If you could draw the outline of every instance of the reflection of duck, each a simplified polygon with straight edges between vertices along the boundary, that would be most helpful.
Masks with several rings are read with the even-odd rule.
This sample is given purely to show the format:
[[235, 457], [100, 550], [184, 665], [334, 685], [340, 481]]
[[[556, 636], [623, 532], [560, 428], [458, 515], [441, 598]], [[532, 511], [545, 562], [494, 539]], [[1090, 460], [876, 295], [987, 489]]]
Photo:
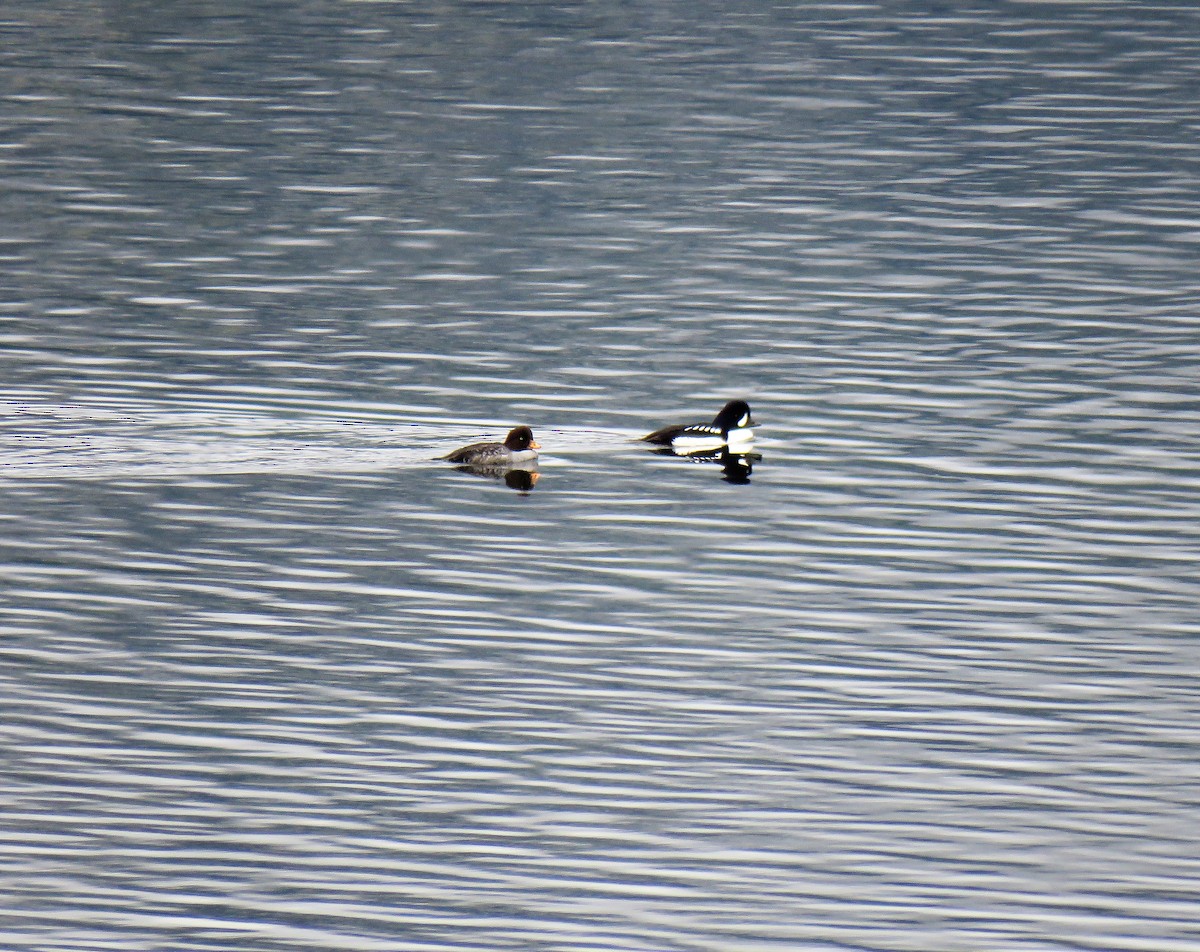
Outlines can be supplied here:
[[665, 448], [654, 450], [659, 454], [679, 457], [693, 462], [718, 464], [722, 467], [724, 480], [733, 484], [749, 484], [754, 464], [762, 460], [762, 455], [755, 452], [732, 452], [729, 447], [723, 446], [718, 449], [689, 453], [679, 451], [673, 448]]
[[[540, 477], [540, 473], [535, 469], [516, 468], [504, 464], [488, 465], [475, 465], [467, 464], [454, 467], [459, 471], [476, 476], [501, 480], [510, 488], [525, 493], [532, 491]], [[525, 466], [532, 465], [526, 462]]]
[[723, 466], [723, 479], [732, 484], [748, 484], [754, 464], [762, 459], [762, 455], [757, 453], [732, 453], [725, 449], [717, 461]]
[[534, 439], [531, 429], [527, 426], [517, 426], [510, 431], [503, 443], [497, 442], [484, 442], [472, 444], [461, 448], [441, 458], [454, 463], [486, 467], [498, 466], [511, 467], [515, 464], [536, 460], [540, 446]]
[[661, 428], [641, 438], [642, 441], [671, 447], [681, 453], [715, 450], [723, 446], [745, 445], [753, 440], [752, 428], [757, 424], [752, 420], [750, 406], [744, 400], [733, 400], [726, 404], [711, 423], [674, 425]]
[[510, 488], [520, 492], [527, 493], [533, 490], [541, 475], [536, 471], [517, 469], [512, 469], [503, 474], [504, 482]]
[[509, 488], [526, 493], [532, 491], [540, 477], [540, 473], [535, 469], [514, 468], [506, 465], [462, 465], [455, 467], [458, 471], [481, 477], [503, 480]]

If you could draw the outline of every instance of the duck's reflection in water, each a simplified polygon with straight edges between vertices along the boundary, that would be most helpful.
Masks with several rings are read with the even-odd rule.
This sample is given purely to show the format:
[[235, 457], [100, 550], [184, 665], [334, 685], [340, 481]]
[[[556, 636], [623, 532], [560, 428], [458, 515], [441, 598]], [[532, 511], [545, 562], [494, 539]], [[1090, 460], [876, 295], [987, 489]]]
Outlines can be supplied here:
[[658, 455], [675, 456], [696, 463], [706, 463], [720, 466], [722, 470], [722, 479], [733, 484], [750, 484], [753, 466], [763, 458], [759, 452], [731, 452], [727, 446], [717, 449], [692, 453], [679, 453], [669, 447], [655, 450]]
[[510, 488], [518, 492], [527, 493], [532, 491], [540, 477], [540, 473], [534, 469], [525, 469], [504, 465], [460, 465], [454, 469], [476, 476], [501, 480]]

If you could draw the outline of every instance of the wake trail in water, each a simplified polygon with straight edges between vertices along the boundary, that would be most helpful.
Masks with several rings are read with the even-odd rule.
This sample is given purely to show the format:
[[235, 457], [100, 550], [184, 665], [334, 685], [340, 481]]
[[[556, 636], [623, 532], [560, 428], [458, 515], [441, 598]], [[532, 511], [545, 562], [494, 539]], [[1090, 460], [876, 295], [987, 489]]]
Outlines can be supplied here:
[[[0, 426], [0, 478], [129, 479], [155, 477], [252, 474], [270, 472], [294, 474], [376, 471], [437, 465], [441, 457], [462, 444], [503, 437], [503, 427], [487, 424], [387, 424], [275, 419], [245, 416], [221, 418], [154, 413], [143, 416], [71, 407], [10, 408]], [[634, 447], [635, 434], [609, 430], [540, 428], [543, 465], [557, 465], [556, 455], [564, 453], [609, 453]]]

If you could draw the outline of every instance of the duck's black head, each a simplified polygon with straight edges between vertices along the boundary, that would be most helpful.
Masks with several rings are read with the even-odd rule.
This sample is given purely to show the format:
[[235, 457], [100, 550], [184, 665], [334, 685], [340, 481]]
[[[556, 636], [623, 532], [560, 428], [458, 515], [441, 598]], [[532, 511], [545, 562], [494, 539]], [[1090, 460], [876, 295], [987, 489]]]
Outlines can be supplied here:
[[748, 427], [757, 425], [751, 416], [751, 411], [747, 402], [739, 399], [728, 402], [714, 419], [713, 426], [720, 429], [722, 433], [726, 433], [730, 430], [742, 427]]
[[509, 432], [504, 442], [505, 446], [511, 451], [517, 452], [529, 449], [537, 449], [541, 446], [535, 441], [530, 427], [522, 425], [514, 428]]

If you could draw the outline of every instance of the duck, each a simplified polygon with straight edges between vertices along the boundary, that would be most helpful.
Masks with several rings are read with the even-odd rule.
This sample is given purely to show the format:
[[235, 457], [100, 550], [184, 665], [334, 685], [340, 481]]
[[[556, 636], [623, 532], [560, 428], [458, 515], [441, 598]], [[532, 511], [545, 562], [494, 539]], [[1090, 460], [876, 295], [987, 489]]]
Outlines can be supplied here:
[[751, 415], [751, 409], [746, 401], [738, 399], [728, 402], [710, 423], [701, 423], [672, 425], [661, 428], [641, 438], [641, 441], [664, 446], [670, 446], [675, 452], [683, 454], [706, 451], [748, 443], [753, 440], [752, 427], [757, 425]]
[[483, 442], [467, 445], [441, 458], [449, 462], [478, 467], [500, 467], [523, 463], [537, 459], [540, 446], [535, 440], [530, 427], [522, 425], [511, 429], [503, 442]]

